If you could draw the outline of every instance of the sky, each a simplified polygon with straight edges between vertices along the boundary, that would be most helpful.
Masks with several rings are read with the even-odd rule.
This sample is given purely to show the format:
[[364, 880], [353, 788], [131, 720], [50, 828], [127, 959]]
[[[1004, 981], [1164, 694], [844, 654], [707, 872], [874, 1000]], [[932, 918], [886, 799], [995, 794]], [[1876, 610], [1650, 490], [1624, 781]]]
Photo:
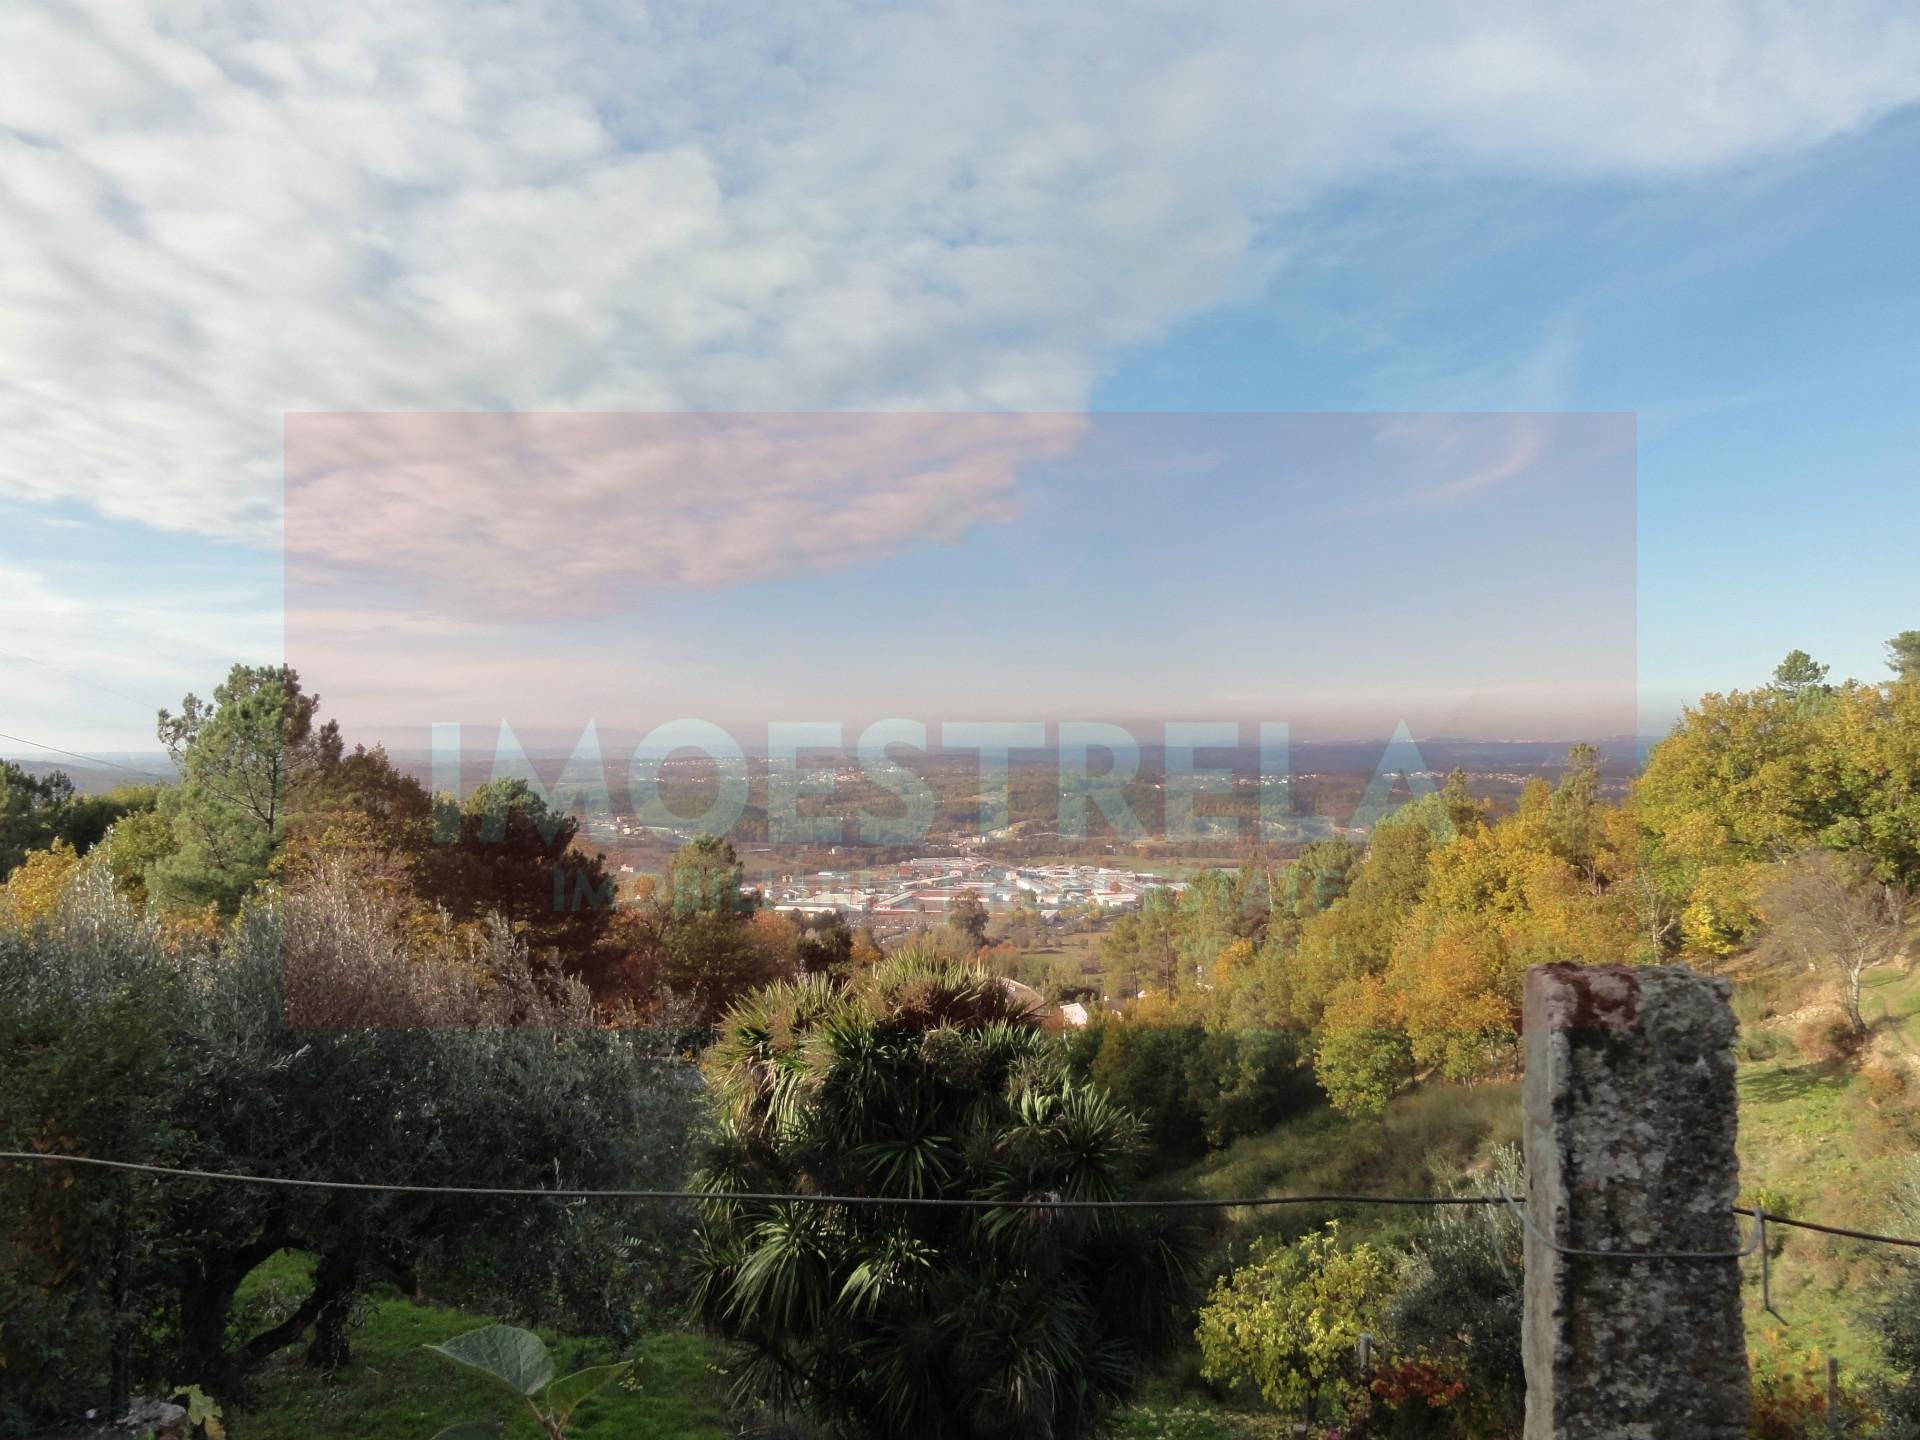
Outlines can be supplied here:
[[[390, 3], [355, 16], [319, 6], [104, 2], [0, 9], [0, 732], [91, 754], [152, 750], [152, 710], [214, 684], [232, 659], [292, 660], [354, 734], [400, 741], [432, 720], [614, 727], [690, 713], [745, 727], [765, 719], [1265, 717], [1337, 734], [1412, 713], [1429, 726], [1534, 736], [1563, 723], [1542, 696], [1594, 694], [1655, 730], [1700, 691], [1756, 683], [1796, 645], [1863, 679], [1882, 675], [1881, 641], [1920, 622], [1911, 547], [1920, 347], [1920, 12], [1896, 3], [1140, 6]], [[705, 442], [700, 417], [733, 417], [752, 454]], [[583, 435], [620, 463], [560, 464], [525, 438], [572, 453]], [[841, 417], [794, 438], [789, 415]]]

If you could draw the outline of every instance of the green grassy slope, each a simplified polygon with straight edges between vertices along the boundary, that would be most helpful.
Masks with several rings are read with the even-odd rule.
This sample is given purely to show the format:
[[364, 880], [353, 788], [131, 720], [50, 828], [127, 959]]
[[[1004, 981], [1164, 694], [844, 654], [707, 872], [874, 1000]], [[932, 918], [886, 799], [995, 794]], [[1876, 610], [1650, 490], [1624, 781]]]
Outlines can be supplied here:
[[[1904, 1168], [1920, 1156], [1920, 1094], [1887, 1094], [1853, 1063], [1809, 1063], [1788, 1046], [1773, 1058], [1741, 1066], [1740, 1148], [1744, 1191], [1772, 1207], [1784, 1205], [1789, 1215], [1870, 1230], [1899, 1232], [1906, 1223], [1894, 1210], [1892, 1197]], [[1869, 1368], [1878, 1360], [1867, 1328], [1900, 1252], [1799, 1231], [1782, 1236], [1772, 1278], [1773, 1300], [1785, 1323], [1760, 1309], [1757, 1274], [1749, 1274], [1748, 1336], [1750, 1348], [1761, 1358], [1836, 1354], [1849, 1372]], [[1903, 1050], [1908, 1039], [1920, 1044], [1920, 977], [1889, 969], [1867, 977], [1864, 1008], [1877, 1027], [1876, 1050]]]
[[[230, 1414], [229, 1432], [234, 1440], [428, 1440], [454, 1421], [510, 1419], [503, 1440], [537, 1440], [537, 1427], [504, 1389], [422, 1348], [491, 1322], [491, 1318], [449, 1307], [415, 1303], [393, 1292], [375, 1298], [353, 1336], [353, 1362], [328, 1378], [304, 1364], [295, 1348], [269, 1359], [259, 1376], [259, 1403], [249, 1412]], [[582, 1404], [568, 1433], [579, 1440], [723, 1440], [734, 1432], [724, 1424], [725, 1377], [715, 1368], [716, 1351], [699, 1337], [683, 1333], [651, 1334], [623, 1358], [606, 1345], [542, 1331], [563, 1375], [588, 1364], [633, 1357], [637, 1368], [626, 1384], [603, 1391]], [[254, 1273], [242, 1295], [242, 1305], [271, 1303], [271, 1293], [307, 1264], [305, 1257], [283, 1254]]]

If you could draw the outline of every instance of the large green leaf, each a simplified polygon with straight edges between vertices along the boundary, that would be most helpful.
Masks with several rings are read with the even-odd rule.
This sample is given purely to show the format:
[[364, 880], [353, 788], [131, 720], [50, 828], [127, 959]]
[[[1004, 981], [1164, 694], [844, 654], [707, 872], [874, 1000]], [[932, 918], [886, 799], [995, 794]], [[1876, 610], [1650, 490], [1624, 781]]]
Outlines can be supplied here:
[[585, 1399], [602, 1388], [625, 1377], [633, 1368], [632, 1360], [585, 1368], [552, 1382], [545, 1392], [546, 1406], [553, 1420], [564, 1427], [576, 1407]]
[[433, 1440], [497, 1440], [504, 1428], [504, 1422], [462, 1422], [445, 1428], [435, 1436]]
[[520, 1394], [531, 1396], [543, 1389], [553, 1378], [554, 1367], [552, 1357], [537, 1336], [517, 1327], [495, 1324], [459, 1335], [440, 1345], [425, 1346], [456, 1362], [496, 1377]]

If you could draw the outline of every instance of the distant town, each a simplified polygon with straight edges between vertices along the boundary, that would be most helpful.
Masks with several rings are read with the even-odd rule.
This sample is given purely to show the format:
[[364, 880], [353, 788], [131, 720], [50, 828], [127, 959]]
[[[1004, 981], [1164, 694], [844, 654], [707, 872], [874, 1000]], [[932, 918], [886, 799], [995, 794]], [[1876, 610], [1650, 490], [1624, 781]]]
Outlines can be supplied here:
[[1102, 913], [1137, 908], [1147, 890], [1158, 887], [1179, 891], [1185, 884], [1135, 870], [1088, 864], [1017, 866], [964, 856], [916, 858], [888, 866], [852, 871], [823, 870], [807, 875], [788, 875], [758, 888], [765, 904], [776, 911], [802, 914], [839, 913], [871, 919], [892, 918], [916, 922], [944, 915], [951, 906], [971, 895], [993, 916], [1031, 907], [1049, 921], [1065, 913]]

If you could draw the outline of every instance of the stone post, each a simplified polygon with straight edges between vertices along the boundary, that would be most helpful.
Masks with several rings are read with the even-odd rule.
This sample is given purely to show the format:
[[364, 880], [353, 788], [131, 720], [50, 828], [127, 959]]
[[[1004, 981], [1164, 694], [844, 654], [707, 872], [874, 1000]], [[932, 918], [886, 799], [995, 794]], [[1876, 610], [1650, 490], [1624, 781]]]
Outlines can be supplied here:
[[1680, 967], [1549, 965], [1528, 972], [1524, 1005], [1524, 1142], [1531, 1224], [1525, 1251], [1526, 1440], [1743, 1440], [1748, 1430], [1749, 1386], [1738, 1259], [1599, 1259], [1560, 1253], [1547, 1243], [1578, 1250], [1730, 1253], [1742, 1245], [1737, 1219], [1736, 1096], [1730, 985]]

